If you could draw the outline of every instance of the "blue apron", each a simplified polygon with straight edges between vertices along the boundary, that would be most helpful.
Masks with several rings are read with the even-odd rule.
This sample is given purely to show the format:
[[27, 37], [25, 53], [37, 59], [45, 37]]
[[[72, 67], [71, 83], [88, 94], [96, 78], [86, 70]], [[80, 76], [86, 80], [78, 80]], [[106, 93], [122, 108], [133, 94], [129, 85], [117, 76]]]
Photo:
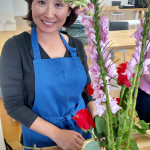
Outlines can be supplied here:
[[[42, 118], [47, 121], [62, 129], [74, 130], [82, 134], [85, 139], [91, 138], [90, 133], [86, 134], [80, 129], [72, 118], [78, 110], [85, 108], [85, 104], [81, 94], [86, 84], [87, 80], [86, 73], [80, 59], [77, 55], [75, 48], [70, 47], [61, 34], [59, 33], [62, 40], [65, 46], [70, 53], [72, 57], [64, 57], [49, 59], [41, 59], [38, 41], [37, 37], [36, 26], [34, 26], [31, 33], [31, 38], [34, 57], [33, 63], [34, 67], [35, 77], [35, 101], [32, 110]], [[23, 145], [29, 147], [34, 147], [35, 144], [38, 148], [44, 147], [54, 146], [57, 144], [48, 137], [38, 133], [22, 125], [23, 139]]]

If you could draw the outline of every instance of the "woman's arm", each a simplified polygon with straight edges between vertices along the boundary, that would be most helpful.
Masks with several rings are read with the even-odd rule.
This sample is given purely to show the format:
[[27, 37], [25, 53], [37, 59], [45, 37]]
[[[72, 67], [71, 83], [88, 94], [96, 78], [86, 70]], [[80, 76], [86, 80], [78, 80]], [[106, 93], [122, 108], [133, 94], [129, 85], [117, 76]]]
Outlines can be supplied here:
[[87, 105], [87, 109], [88, 108], [90, 113], [91, 113], [93, 118], [97, 115], [95, 103], [94, 105], [94, 101], [90, 101]]
[[68, 150], [77, 150], [81, 149], [83, 144], [84, 144], [84, 139], [81, 134], [72, 130], [59, 129], [59, 128], [48, 122], [39, 117], [33, 122], [33, 123], [30, 128], [31, 129], [39, 133], [49, 137], [51, 139], [57, 144], [60, 148]]
[[29, 107], [25, 101], [26, 98], [27, 100], [27, 97], [25, 97], [24, 78], [23, 66], [22, 57], [19, 52], [19, 49], [20, 51], [24, 51], [23, 46], [22, 45], [21, 50], [20, 47], [19, 48], [17, 42], [21, 42], [17, 39], [16, 41], [16, 38], [13, 37], [10, 39], [4, 44], [1, 55], [1, 59], [0, 66], [1, 64], [0, 71], [0, 81], [2, 92], [4, 105], [6, 110], [8, 114], [9, 115], [16, 120], [27, 127], [29, 127], [38, 116], [38, 115], [34, 113], [30, 107]]
[[[83, 144], [83, 140], [82, 135], [74, 131], [72, 131], [60, 129], [52, 124], [46, 121], [41, 118], [35, 113], [32, 110], [25, 102], [24, 85], [24, 79], [23, 66], [22, 57], [19, 52], [17, 44], [18, 40], [17, 42], [14, 38], [10, 38], [5, 44], [2, 51], [1, 55], [0, 80], [2, 91], [4, 104], [8, 114], [13, 118], [22, 124], [37, 132], [49, 137], [50, 138], [55, 142], [59, 145], [58, 146], [64, 149], [80, 149]], [[21, 51], [25, 50], [22, 47]]]

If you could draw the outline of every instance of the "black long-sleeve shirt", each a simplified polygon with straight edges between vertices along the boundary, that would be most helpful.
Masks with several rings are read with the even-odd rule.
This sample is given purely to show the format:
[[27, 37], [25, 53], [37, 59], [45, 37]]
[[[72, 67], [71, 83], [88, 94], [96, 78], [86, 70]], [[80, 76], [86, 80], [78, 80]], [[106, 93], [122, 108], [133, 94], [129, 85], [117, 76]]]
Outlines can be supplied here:
[[[38, 116], [31, 109], [34, 103], [35, 93], [35, 80], [33, 64], [33, 52], [31, 44], [31, 36], [28, 32], [24, 32], [20, 34], [11, 38], [4, 44], [1, 55], [0, 70], [0, 81], [1, 85], [4, 104], [8, 114], [13, 118], [20, 122], [22, 124], [28, 127], [32, 126], [31, 125]], [[88, 72], [87, 59], [87, 57], [85, 53], [83, 45], [80, 40], [77, 39], [70, 36], [69, 37], [69, 43], [68, 43], [71, 47], [75, 47], [77, 51], [77, 53], [84, 67], [87, 74], [87, 83], [82, 94], [84, 100], [86, 105], [92, 99], [87, 93], [86, 89], [87, 85], [91, 82]], [[42, 60], [43, 59], [50, 59], [50, 58], [46, 53], [40, 45], [40, 51]], [[66, 51], [65, 57], [71, 57], [69, 53], [69, 51]]]

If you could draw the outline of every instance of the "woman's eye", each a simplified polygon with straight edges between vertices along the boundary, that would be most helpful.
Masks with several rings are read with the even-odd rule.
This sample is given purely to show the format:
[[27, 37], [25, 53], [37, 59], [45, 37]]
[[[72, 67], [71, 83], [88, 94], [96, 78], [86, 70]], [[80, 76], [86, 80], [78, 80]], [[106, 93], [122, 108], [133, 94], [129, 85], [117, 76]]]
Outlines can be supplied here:
[[37, 2], [41, 5], [45, 5], [46, 4], [45, 1], [39, 1]]
[[56, 3], [57, 8], [58, 7], [62, 7], [63, 5], [60, 3]]

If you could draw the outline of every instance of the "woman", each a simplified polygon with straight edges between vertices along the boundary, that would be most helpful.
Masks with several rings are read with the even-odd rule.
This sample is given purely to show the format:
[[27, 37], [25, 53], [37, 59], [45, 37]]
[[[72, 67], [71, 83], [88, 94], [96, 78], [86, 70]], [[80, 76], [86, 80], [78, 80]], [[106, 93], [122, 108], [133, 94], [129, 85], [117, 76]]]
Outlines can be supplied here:
[[67, 150], [74, 150], [81, 149], [84, 139], [90, 138], [90, 134], [86, 134], [82, 132], [72, 118], [78, 110], [85, 108], [85, 103], [94, 117], [94, 105], [87, 93], [86, 90], [87, 85], [90, 84], [90, 78], [88, 72], [87, 61], [84, 49], [82, 43], [78, 40], [72, 37], [62, 34], [58, 31], [62, 26], [67, 27], [71, 25], [76, 20], [75, 9], [71, 9], [69, 5], [60, 0], [27, 0], [29, 11], [26, 19], [35, 24], [31, 32], [24, 32], [19, 35], [13, 37], [6, 42], [3, 48], [1, 56], [1, 82], [4, 104], [8, 114], [22, 124], [23, 140], [23, 146], [32, 147], [35, 145], [38, 147], [45, 147], [57, 145], [61, 148]]
[[[137, 103], [136, 108], [138, 115], [140, 119], [140, 120], [144, 120], [145, 122], [150, 123], [150, 74], [143, 74], [140, 80], [138, 95], [137, 99]], [[145, 56], [145, 59], [150, 59], [150, 50], [148, 51], [147, 52]], [[149, 64], [148, 69], [150, 72], [150, 66]]]

